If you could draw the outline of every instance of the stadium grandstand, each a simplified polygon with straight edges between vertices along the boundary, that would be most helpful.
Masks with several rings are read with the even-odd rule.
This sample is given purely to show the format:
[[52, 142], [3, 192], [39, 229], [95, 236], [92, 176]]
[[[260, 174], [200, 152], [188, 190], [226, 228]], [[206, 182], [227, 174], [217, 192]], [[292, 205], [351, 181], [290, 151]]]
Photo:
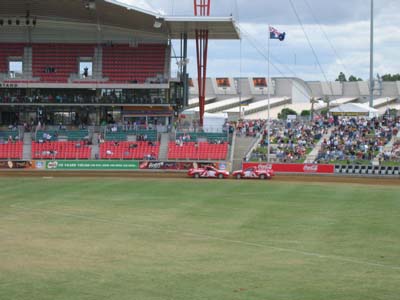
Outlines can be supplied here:
[[[289, 108], [295, 111], [299, 114], [304, 110], [311, 110], [312, 99], [316, 100], [314, 107], [315, 111], [320, 111], [329, 107], [333, 107], [348, 103], [359, 103], [363, 104], [368, 103], [369, 95], [369, 82], [318, 82], [314, 81], [308, 82], [298, 78], [288, 78], [278, 77], [276, 78], [271, 78], [270, 103], [270, 114], [271, 118], [277, 118], [278, 113], [284, 108]], [[257, 120], [261, 118], [266, 119], [268, 115], [268, 98], [267, 100], [268, 89], [267, 78], [263, 77], [250, 77], [246, 78], [208, 78], [206, 90], [207, 102], [204, 110], [211, 112], [225, 112], [233, 115], [238, 114], [241, 110], [241, 118]], [[398, 107], [400, 96], [400, 86], [398, 82], [376, 82], [376, 84], [383, 87], [376, 92], [373, 104], [374, 108], [381, 108], [382, 112], [387, 109]], [[189, 80], [193, 84], [190, 88], [190, 106], [188, 111], [199, 111], [196, 84], [197, 80]]]
[[[187, 61], [187, 40], [196, 39], [197, 31], [207, 31], [207, 39], [239, 39], [239, 32], [232, 17], [210, 17], [206, 15], [182, 17], [166, 16], [153, 11], [111, 0], [78, 0], [64, 1], [61, 6], [57, 1], [4, 0], [0, 2], [0, 118], [2, 129], [0, 133], [0, 155], [3, 159], [158, 159], [161, 150], [165, 159], [169, 157], [186, 159], [186, 152], [168, 150], [169, 142], [175, 142], [175, 137], [169, 133], [180, 111], [185, 107], [197, 104], [192, 99], [189, 103], [188, 78], [185, 66], [181, 66], [178, 74], [171, 74], [171, 58], [178, 59], [182, 62]], [[226, 159], [228, 146], [216, 144], [206, 139], [199, 142], [199, 158]], [[179, 53], [172, 54], [172, 40], [176, 40], [184, 46]]]
[[[71, 0], [59, 7], [55, 1], [17, 1], [5, 0], [0, 3], [2, 26], [0, 26], [0, 120], [2, 127], [0, 133], [1, 159], [85, 159], [218, 160], [241, 159], [249, 154], [249, 148], [257, 144], [255, 139], [233, 141], [232, 122], [277, 119], [283, 109], [289, 109], [299, 115], [306, 110], [319, 115], [322, 111], [348, 104], [366, 104], [369, 100], [370, 83], [362, 81], [354, 82], [331, 82], [307, 81], [293, 77], [219, 77], [189, 78], [186, 68], [188, 39], [198, 40], [198, 31], [207, 30], [209, 39], [240, 39], [239, 31], [232, 17], [212, 17], [206, 16], [184, 17], [167, 16], [148, 10], [123, 4], [113, 0]], [[400, 104], [400, 82], [377, 82], [373, 106], [381, 115]], [[316, 146], [311, 143], [301, 150], [301, 159], [306, 160], [305, 152], [317, 156]], [[178, 60], [179, 72], [172, 75], [171, 64], [172, 59]], [[203, 124], [212, 117], [226, 119], [215, 125]], [[172, 49], [173, 39], [181, 43], [180, 54]], [[243, 147], [247, 152], [234, 155], [235, 149]]]

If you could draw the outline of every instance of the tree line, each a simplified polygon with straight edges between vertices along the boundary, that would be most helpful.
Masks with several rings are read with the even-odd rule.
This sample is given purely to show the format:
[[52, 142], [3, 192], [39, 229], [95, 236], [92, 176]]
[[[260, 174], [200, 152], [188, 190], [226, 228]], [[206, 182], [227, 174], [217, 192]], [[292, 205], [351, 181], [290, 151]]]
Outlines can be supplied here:
[[[335, 81], [344, 82], [350, 82], [363, 81], [363, 79], [362, 78], [351, 75], [347, 78], [345, 74], [342, 72], [340, 72], [338, 76], [335, 80]], [[390, 82], [391, 81], [400, 81], [400, 75], [399, 73], [395, 74], [389, 74], [391, 73], [387, 74], [386, 74], [381, 77], [382, 81]]]

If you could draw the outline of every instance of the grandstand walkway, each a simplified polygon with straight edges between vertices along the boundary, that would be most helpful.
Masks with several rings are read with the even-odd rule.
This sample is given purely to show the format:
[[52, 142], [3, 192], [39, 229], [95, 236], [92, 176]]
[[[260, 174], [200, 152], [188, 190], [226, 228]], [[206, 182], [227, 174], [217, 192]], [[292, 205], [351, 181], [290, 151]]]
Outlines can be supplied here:
[[328, 140], [332, 132], [332, 128], [329, 128], [327, 134], [323, 135], [314, 148], [309, 154], [306, 158], [304, 162], [307, 163], [314, 163], [318, 156], [318, 154], [321, 148], [322, 144], [325, 139]]
[[394, 144], [398, 138], [397, 136], [393, 135], [392, 139], [384, 146], [382, 152], [377, 155], [373, 158], [373, 165], [379, 165], [379, 158], [381, 153], [390, 152], [391, 152]]
[[241, 136], [237, 136], [236, 135], [234, 152], [232, 166], [233, 170], [238, 170], [242, 168], [242, 163], [243, 159], [247, 154], [248, 151], [253, 144], [254, 142], [257, 138], [251, 137]]
[[94, 145], [94, 144], [90, 146], [91, 148], [91, 159], [98, 159], [99, 157], [100, 149], [98, 144]]
[[97, 159], [100, 157], [100, 153], [99, 138], [100, 137], [99, 133], [92, 132], [92, 145], [90, 146], [91, 148], [91, 159]]
[[158, 157], [161, 161], [169, 159], [168, 158], [168, 148], [170, 137], [170, 133], [162, 133], [161, 135], [159, 153]]
[[26, 132], [24, 133], [23, 142], [23, 159], [26, 160], [31, 160], [32, 158], [32, 137], [31, 132]]

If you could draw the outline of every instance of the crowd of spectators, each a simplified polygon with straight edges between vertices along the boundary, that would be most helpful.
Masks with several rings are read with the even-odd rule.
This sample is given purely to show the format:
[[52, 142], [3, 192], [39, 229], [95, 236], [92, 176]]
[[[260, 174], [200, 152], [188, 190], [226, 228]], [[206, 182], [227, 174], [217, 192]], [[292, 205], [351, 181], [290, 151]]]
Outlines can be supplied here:
[[383, 153], [383, 157], [382, 157], [384, 161], [393, 161], [400, 162], [400, 140], [394, 143], [392, 149], [388, 151]]
[[[314, 121], [290, 120], [286, 122], [278, 120], [273, 121], [270, 127], [271, 128], [270, 137], [270, 153], [274, 158], [275, 161], [282, 162], [290, 162], [301, 161], [305, 159], [307, 154], [314, 148], [316, 144], [332, 125], [332, 120], [322, 120]], [[267, 128], [263, 132], [263, 136], [259, 147], [252, 153], [252, 159], [261, 160], [267, 160], [268, 135]]]
[[18, 135], [14, 136], [10, 135], [9, 136], [5, 138], [6, 137], [0, 137], [0, 144], [6, 144], [15, 143], [19, 141], [20, 141], [20, 139]]
[[266, 121], [264, 120], [241, 120], [241, 121], [234, 123], [230, 123], [231, 128], [236, 128], [237, 135], [242, 136], [248, 136], [253, 137], [257, 135], [257, 134], [261, 134], [266, 123]]
[[182, 147], [185, 143], [193, 141], [192, 140], [192, 138], [190, 134], [186, 133], [184, 133], [184, 134], [176, 138], [175, 143], [177, 146], [181, 146]]
[[116, 142], [110, 142], [104, 143], [105, 149], [103, 158], [114, 158], [119, 159], [127, 157], [133, 158], [131, 152], [137, 150], [140, 152], [141, 157], [133, 157], [137, 159], [152, 160], [156, 160], [158, 155], [158, 148], [156, 142], [149, 141], [145, 143], [141, 142], [120, 142], [114, 141]]
[[[349, 162], [370, 161], [376, 157], [383, 158], [385, 154], [384, 148], [391, 140], [394, 134], [398, 133], [398, 122], [395, 118], [385, 117], [369, 119], [365, 118], [342, 118], [338, 120], [328, 139], [324, 139], [317, 157], [316, 162], [320, 163], [323, 162], [345, 161]], [[386, 155], [387, 159], [390, 156]]]
[[154, 130], [158, 129], [158, 125], [161, 125], [156, 121], [158, 120], [154, 120], [154, 124], [152, 123], [142, 123], [134, 121], [130, 122], [132, 121], [117, 122], [106, 124], [106, 132], [112, 133], [121, 132], [128, 132], [140, 130]]
[[15, 143], [22, 140], [22, 138], [19, 134], [18, 128], [17, 125], [13, 124], [8, 126], [8, 130], [3, 132], [0, 132], [0, 144], [4, 144]]
[[160, 96], [128, 96], [108, 95], [98, 96], [94, 95], [76, 94], [72, 95], [66, 94], [39, 94], [30, 96], [13, 94], [0, 94], [0, 103], [111, 103], [148, 104], [168, 104], [167, 99]]
[[392, 148], [385, 147], [399, 131], [400, 127], [400, 119], [395, 117], [383, 116], [384, 117], [370, 119], [363, 117], [358, 117], [327, 118], [314, 121], [303, 121], [299, 120], [287, 121], [274, 120], [271, 125], [270, 141], [267, 140], [268, 133], [266, 127], [262, 132], [262, 139], [258, 148], [252, 154], [250, 158], [252, 160], [263, 161], [267, 160], [267, 149], [269, 141], [270, 147], [271, 161], [288, 163], [293, 162], [303, 162], [307, 156], [316, 146], [319, 140], [320, 149], [315, 160], [316, 163], [333, 163], [339, 161], [347, 161], [347, 163], [356, 163], [360, 161], [371, 161], [378, 157], [380, 161], [395, 160], [400, 160], [400, 141], [395, 142]]

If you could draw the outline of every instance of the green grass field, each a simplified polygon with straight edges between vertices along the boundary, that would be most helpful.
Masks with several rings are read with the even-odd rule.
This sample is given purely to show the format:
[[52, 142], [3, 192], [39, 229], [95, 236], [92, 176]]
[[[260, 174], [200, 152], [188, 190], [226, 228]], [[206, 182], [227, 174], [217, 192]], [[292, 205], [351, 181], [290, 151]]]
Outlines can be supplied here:
[[32, 178], [1, 178], [0, 186], [0, 299], [53, 300], [57, 299], [178, 300], [212, 299], [223, 300], [249, 299], [298, 300], [342, 299], [351, 300], [400, 299], [400, 188], [349, 184], [312, 184], [271, 181], [223, 181], [164, 179], [112, 179], [56, 178], [52, 179]]

